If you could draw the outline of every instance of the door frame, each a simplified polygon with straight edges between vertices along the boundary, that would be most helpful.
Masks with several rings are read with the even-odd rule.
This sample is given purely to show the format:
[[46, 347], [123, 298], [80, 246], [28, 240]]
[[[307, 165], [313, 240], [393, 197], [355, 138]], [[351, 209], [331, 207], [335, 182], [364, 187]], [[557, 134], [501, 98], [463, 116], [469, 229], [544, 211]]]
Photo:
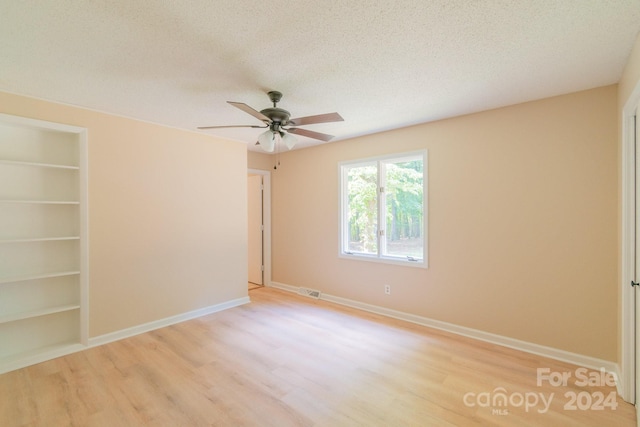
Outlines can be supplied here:
[[621, 291], [621, 360], [619, 384], [619, 392], [624, 400], [634, 404], [636, 400], [635, 386], [637, 374], [635, 363], [636, 359], [635, 344], [636, 331], [635, 324], [635, 291], [630, 284], [635, 272], [635, 220], [636, 212], [635, 199], [636, 195], [635, 182], [635, 118], [640, 102], [640, 81], [627, 100], [623, 108], [622, 115], [621, 192]]
[[271, 171], [249, 168], [247, 174], [261, 175], [263, 183], [263, 249], [263, 263], [264, 267], [263, 276], [263, 286], [271, 286], [272, 271], [271, 266], [271, 182]]

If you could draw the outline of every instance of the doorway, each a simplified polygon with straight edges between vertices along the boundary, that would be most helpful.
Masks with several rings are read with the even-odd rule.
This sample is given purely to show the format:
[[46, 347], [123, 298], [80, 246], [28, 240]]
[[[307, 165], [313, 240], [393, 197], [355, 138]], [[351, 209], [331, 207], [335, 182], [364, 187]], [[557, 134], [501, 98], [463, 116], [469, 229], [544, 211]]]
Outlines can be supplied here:
[[270, 172], [250, 169], [247, 176], [248, 242], [248, 286], [249, 290], [269, 285], [271, 278], [271, 257], [270, 206]]

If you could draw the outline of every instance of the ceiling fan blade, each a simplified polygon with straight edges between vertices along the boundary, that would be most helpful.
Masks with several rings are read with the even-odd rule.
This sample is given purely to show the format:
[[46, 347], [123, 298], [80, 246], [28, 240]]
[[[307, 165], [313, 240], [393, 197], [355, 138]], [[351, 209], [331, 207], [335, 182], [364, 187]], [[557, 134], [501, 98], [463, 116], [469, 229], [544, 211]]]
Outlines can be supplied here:
[[207, 129], [226, 128], [265, 128], [269, 126], [248, 125], [223, 125], [221, 126], [209, 126], [197, 127], [197, 129]]
[[285, 129], [287, 132], [308, 137], [311, 138], [324, 141], [330, 141], [335, 136], [322, 133], [311, 131], [306, 129], [294, 128], [288, 128], [290, 129]]
[[330, 122], [345, 121], [338, 113], [334, 112], [335, 113], [330, 113], [318, 115], [296, 118], [288, 120], [288, 124], [292, 125], [297, 126], [320, 123], [326, 123]]
[[227, 101], [228, 103], [245, 112], [264, 122], [269, 123], [270, 121], [269, 117], [268, 117], [244, 103]]

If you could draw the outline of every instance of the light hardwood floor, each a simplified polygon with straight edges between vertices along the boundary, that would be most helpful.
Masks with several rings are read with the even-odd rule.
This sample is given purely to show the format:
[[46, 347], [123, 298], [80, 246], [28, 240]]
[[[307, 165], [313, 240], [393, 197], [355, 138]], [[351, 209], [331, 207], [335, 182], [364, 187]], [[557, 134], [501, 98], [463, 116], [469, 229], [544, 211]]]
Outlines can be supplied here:
[[[360, 311], [268, 288], [251, 290], [249, 304], [15, 371], [0, 376], [0, 426], [11, 426], [278, 426], [634, 426], [635, 408], [616, 397], [617, 409], [578, 409], [592, 406], [601, 392], [606, 396], [615, 388], [597, 385], [578, 387], [575, 383], [579, 367]], [[571, 373], [567, 386], [536, 385], [537, 368], [548, 368], [550, 373]], [[534, 394], [551, 402], [547, 412], [542, 401], [526, 410], [522, 398], [534, 403]], [[508, 396], [506, 405], [485, 405], [486, 399], [502, 395]], [[566, 407], [572, 393], [579, 396], [575, 410]]]

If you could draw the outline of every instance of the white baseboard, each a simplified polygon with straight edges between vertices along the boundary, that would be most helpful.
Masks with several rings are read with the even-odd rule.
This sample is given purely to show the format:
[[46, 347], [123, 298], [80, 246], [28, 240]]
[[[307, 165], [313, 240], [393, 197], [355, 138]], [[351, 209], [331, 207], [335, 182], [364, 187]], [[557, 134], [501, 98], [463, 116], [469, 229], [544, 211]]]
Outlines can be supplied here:
[[[486, 342], [561, 361], [596, 370], [603, 368], [615, 375], [618, 392], [620, 394], [619, 366], [614, 362], [604, 360], [512, 338], [428, 318], [344, 298], [321, 293], [319, 299], [405, 321], [452, 333]], [[272, 281], [269, 286], [298, 294], [298, 287], [290, 285]]]
[[61, 345], [55, 345], [42, 349], [38, 349], [28, 353], [19, 355], [14, 357], [10, 357], [0, 361], [0, 375], [11, 371], [20, 369], [25, 367], [43, 362], [87, 349], [83, 344], [71, 344], [67, 345], [63, 344]]
[[8, 372], [84, 350], [88, 348], [97, 346], [157, 329], [181, 322], [217, 312], [245, 304], [250, 302], [249, 297], [247, 296], [200, 309], [177, 315], [114, 332], [91, 338], [89, 338], [87, 346], [80, 344], [66, 344], [40, 349], [13, 357], [6, 358], [0, 361], [0, 374]]
[[218, 304], [173, 316], [143, 324], [91, 338], [89, 338], [89, 347], [94, 347], [154, 330], [210, 314], [245, 304], [250, 302], [249, 297], [247, 296]]

